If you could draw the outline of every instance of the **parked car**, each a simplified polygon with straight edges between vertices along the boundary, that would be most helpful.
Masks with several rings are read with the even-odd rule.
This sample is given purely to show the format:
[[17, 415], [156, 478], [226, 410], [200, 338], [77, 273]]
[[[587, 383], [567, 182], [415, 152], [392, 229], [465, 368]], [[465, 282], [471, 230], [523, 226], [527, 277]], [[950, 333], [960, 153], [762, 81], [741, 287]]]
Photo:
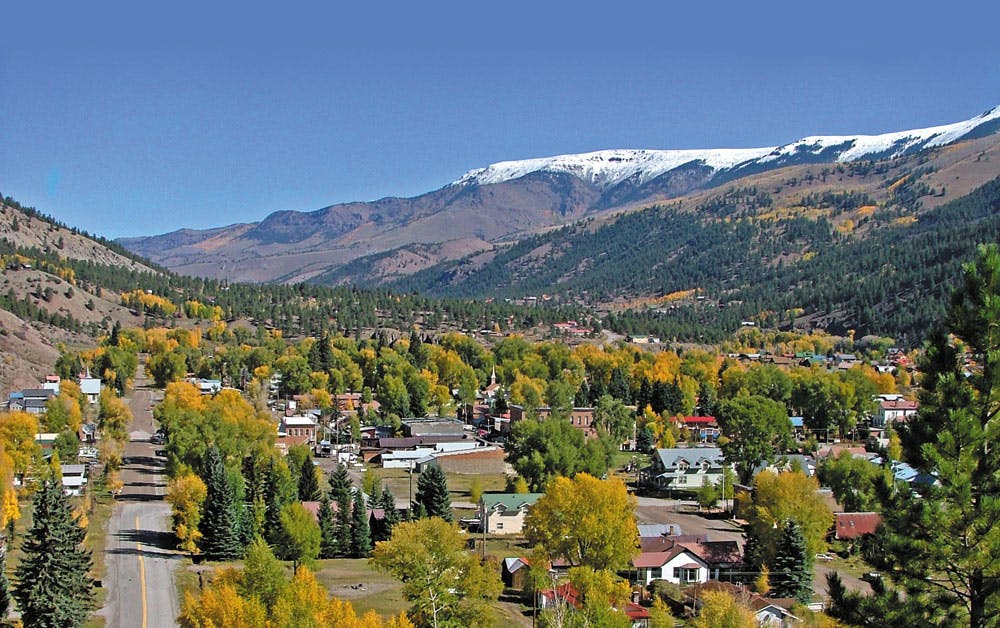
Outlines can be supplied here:
[[874, 571], [870, 571], [862, 574], [862, 580], [871, 583], [875, 582], [876, 580], [880, 580], [883, 576], [878, 572]]
[[165, 435], [161, 432], [157, 432], [150, 437], [150, 444], [160, 445], [165, 444]]
[[829, 561], [834, 560], [834, 556], [830, 554], [826, 553], [817, 553], [815, 556], [816, 560]]

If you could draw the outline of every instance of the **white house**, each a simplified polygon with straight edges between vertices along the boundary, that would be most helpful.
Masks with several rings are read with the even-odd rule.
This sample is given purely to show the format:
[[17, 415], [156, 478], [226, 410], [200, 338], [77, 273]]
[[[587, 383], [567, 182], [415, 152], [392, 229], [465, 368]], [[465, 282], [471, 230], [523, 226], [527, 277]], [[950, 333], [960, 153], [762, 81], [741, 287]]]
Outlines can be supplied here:
[[79, 384], [81, 392], [87, 399], [89, 403], [93, 404], [98, 401], [101, 390], [101, 379], [91, 377], [87, 377], [81, 377], [79, 380]]
[[876, 414], [872, 419], [872, 427], [881, 429], [896, 422], [904, 422], [911, 416], [916, 414], [919, 406], [917, 402], [904, 399], [897, 395], [881, 395], [879, 401], [879, 406]]
[[87, 483], [87, 466], [82, 464], [62, 464], [61, 467], [63, 492], [70, 496], [78, 496], [82, 494], [84, 487]]
[[682, 544], [675, 544], [671, 550], [663, 552], [644, 552], [635, 557], [632, 562], [637, 572], [636, 583], [646, 587], [656, 580], [660, 579], [679, 584], [702, 583], [708, 581], [710, 571], [708, 563], [698, 556], [696, 552]]
[[644, 470], [647, 482], [660, 489], [673, 489], [694, 491], [701, 487], [705, 478], [715, 485], [721, 481], [725, 464], [724, 457], [720, 448], [695, 448], [684, 448], [658, 449], [652, 459], [651, 465]]
[[482, 494], [479, 505], [479, 515], [482, 526], [488, 534], [518, 534], [522, 532], [526, 515], [531, 507], [544, 494], [538, 493], [527, 493], [521, 494], [509, 493]]

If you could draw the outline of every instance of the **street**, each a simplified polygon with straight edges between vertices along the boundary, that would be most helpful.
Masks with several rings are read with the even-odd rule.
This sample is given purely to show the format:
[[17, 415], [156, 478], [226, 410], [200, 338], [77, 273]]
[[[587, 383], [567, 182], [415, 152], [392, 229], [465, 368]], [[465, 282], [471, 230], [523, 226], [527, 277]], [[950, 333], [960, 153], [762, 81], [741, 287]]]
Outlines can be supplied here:
[[124, 486], [110, 519], [107, 537], [105, 587], [108, 593], [104, 607], [98, 612], [104, 616], [106, 626], [144, 628], [176, 625], [179, 608], [173, 574], [183, 556], [175, 550], [175, 539], [171, 531], [170, 506], [163, 500], [166, 484], [165, 459], [155, 456], [156, 446], [149, 444], [149, 437], [155, 431], [152, 416], [152, 393], [143, 377], [143, 367], [140, 363], [136, 379], [136, 389], [125, 398], [134, 414], [121, 475]]

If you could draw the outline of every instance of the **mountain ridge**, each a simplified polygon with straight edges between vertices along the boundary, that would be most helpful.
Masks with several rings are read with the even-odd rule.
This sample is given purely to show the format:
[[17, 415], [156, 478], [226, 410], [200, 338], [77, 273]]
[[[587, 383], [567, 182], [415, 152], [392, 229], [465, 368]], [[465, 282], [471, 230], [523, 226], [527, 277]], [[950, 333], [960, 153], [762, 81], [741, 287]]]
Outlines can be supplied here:
[[122, 245], [175, 271], [214, 278], [263, 282], [322, 281], [326, 278], [343, 277], [356, 261], [400, 250], [397, 269], [387, 264], [389, 278], [409, 274], [469, 254], [468, 243], [480, 240], [482, 252], [499, 243], [584, 219], [646, 206], [716, 187], [733, 180], [795, 165], [895, 158], [1000, 131], [1000, 106], [975, 117], [951, 124], [876, 135], [810, 136], [782, 146], [746, 149], [614, 150], [497, 163], [471, 170], [442, 188], [411, 198], [389, 197], [369, 202], [343, 203], [307, 212], [286, 210], [273, 213], [261, 221], [205, 230], [180, 230], [163, 235], [118, 240]]

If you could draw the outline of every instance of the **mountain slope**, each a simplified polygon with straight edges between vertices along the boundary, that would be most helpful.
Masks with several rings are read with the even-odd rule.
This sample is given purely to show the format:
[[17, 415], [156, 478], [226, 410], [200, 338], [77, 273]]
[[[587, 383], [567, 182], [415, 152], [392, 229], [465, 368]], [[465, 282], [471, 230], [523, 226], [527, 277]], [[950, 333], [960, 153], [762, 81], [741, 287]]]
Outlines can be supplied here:
[[379, 274], [362, 279], [377, 282], [393, 280], [542, 230], [708, 190], [732, 180], [801, 164], [838, 163], [902, 157], [960, 141], [989, 136], [1000, 127], [1000, 106], [974, 118], [954, 124], [873, 136], [814, 136], [783, 146], [751, 149], [657, 150], [619, 150], [499, 163], [473, 170], [441, 189], [411, 199], [387, 198], [367, 203], [340, 204], [307, 213], [290, 211], [277, 212], [259, 223], [234, 225], [200, 232], [188, 230], [157, 236], [120, 240], [126, 247], [178, 272], [234, 280], [293, 282], [307, 280], [325, 283], [359, 278], [355, 265]]
[[846, 329], [912, 339], [921, 337], [940, 313], [962, 261], [970, 259], [978, 243], [1000, 242], [1000, 138], [989, 136], [890, 160], [792, 167], [740, 180], [705, 193], [609, 218], [591, 220], [527, 238], [484, 254], [434, 266], [391, 283], [393, 289], [459, 297], [490, 295], [509, 298], [545, 294], [554, 299], [606, 307], [613, 313], [606, 326], [622, 333], [649, 333], [670, 338], [717, 340], [747, 320], [845, 333]]

